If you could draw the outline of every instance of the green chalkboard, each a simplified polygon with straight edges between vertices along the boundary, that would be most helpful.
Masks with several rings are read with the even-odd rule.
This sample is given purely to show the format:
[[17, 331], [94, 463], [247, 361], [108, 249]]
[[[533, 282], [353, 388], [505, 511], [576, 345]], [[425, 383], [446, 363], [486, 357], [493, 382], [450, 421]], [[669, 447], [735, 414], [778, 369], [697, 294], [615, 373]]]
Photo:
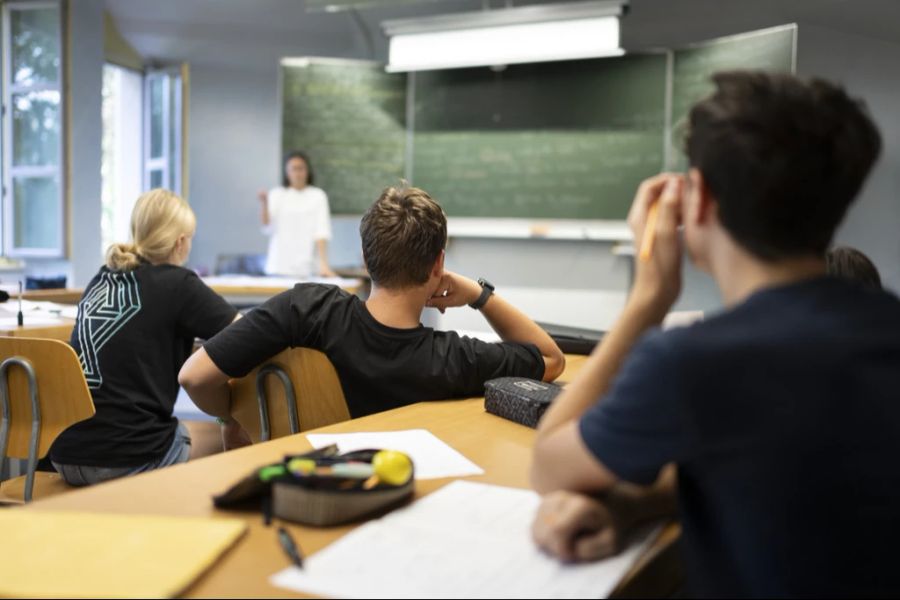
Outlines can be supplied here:
[[691, 106], [714, 90], [710, 75], [720, 71], [739, 69], [756, 69], [780, 72], [793, 72], [797, 30], [796, 25], [788, 25], [710, 41], [674, 51], [673, 68], [671, 138], [674, 148], [670, 155], [670, 167], [681, 170], [685, 167], [686, 161], [681, 150], [686, 118]]
[[[498, 70], [483, 68], [420, 72], [410, 76], [385, 73], [381, 64], [316, 59], [283, 61], [283, 150], [304, 149], [310, 154], [318, 183], [329, 195], [334, 214], [362, 214], [385, 186], [394, 185], [408, 173], [412, 182], [434, 194], [451, 217], [625, 219], [638, 182], [664, 168], [684, 169], [679, 131], [690, 106], [711, 91], [710, 76], [718, 70], [744, 68], [792, 71], [797, 27], [787, 26], [707, 42], [669, 53], [629, 55], [603, 59], [517, 65]], [[666, 101], [668, 74], [672, 73], [670, 102]], [[406, 123], [407, 110], [414, 120]]]
[[406, 75], [386, 74], [380, 64], [347, 61], [299, 61], [282, 63], [282, 152], [298, 149], [308, 152], [316, 177], [316, 185], [324, 189], [329, 197], [332, 212], [338, 214], [360, 214], [376, 199], [383, 188], [395, 184], [404, 176], [406, 145]]
[[449, 216], [488, 217], [624, 219], [638, 182], [663, 168], [666, 55], [654, 54], [579, 61], [515, 65], [496, 71], [486, 68], [423, 72], [414, 74], [414, 129], [411, 182], [429, 191], [440, 201]]

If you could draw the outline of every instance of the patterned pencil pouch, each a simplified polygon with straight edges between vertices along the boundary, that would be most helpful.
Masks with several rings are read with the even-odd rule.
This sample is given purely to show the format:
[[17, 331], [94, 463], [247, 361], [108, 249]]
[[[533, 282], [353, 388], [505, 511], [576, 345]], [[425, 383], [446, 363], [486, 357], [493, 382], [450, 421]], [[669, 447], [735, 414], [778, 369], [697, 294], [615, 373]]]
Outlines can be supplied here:
[[529, 427], [535, 428], [543, 414], [557, 395], [561, 392], [563, 388], [555, 384], [519, 377], [504, 377], [490, 380], [485, 383], [485, 411]]
[[397, 451], [372, 449], [339, 454], [335, 445], [304, 454], [287, 456], [283, 461], [258, 468], [212, 500], [217, 508], [236, 509], [260, 507], [267, 518], [271, 516], [310, 525], [329, 526], [361, 519], [389, 510], [410, 500], [414, 492], [414, 469], [411, 459], [406, 455]]

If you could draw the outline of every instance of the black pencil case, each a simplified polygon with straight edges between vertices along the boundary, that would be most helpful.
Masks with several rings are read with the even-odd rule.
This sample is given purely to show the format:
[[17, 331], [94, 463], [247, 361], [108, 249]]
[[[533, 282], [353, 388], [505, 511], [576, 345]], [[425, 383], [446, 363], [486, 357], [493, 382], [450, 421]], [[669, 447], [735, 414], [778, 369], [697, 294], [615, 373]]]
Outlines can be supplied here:
[[520, 377], [505, 377], [490, 380], [485, 383], [485, 410], [490, 413], [530, 427], [535, 428], [543, 414], [557, 395], [564, 389], [558, 385]]
[[351, 461], [358, 462], [371, 462], [378, 450], [362, 450], [338, 455], [337, 446], [332, 446], [299, 455], [286, 456], [284, 461], [257, 468], [221, 494], [213, 497], [214, 506], [221, 509], [248, 509], [261, 508], [268, 520], [271, 516], [310, 525], [329, 526], [366, 518], [391, 509], [408, 502], [414, 495], [414, 471], [403, 484], [393, 485], [383, 482], [369, 489], [354, 484], [345, 488], [343, 484], [354, 483], [348, 478], [329, 476], [298, 476], [291, 473], [288, 466], [293, 458], [312, 459], [318, 466], [330, 466]]

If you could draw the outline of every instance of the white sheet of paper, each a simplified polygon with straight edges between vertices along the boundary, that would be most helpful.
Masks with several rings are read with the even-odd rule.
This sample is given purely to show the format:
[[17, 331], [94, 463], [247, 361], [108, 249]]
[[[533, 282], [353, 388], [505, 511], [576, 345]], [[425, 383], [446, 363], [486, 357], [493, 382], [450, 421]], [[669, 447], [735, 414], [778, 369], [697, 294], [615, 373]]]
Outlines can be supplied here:
[[[59, 314], [66, 305], [48, 301], [32, 301], [23, 299], [21, 302], [23, 313], [33, 312], [32, 311], [44, 313]], [[19, 301], [14, 299], [8, 303], [18, 306]]]
[[531, 538], [530, 528], [540, 497], [531, 491], [464, 481], [456, 481], [425, 498], [356, 529], [305, 561], [304, 569], [289, 567], [272, 576], [270, 582], [274, 585], [295, 591], [335, 597], [386, 598], [561, 598], [606, 597], [653, 538], [655, 531], [648, 531], [617, 556], [593, 563], [563, 564], [539, 551]]
[[364, 449], [376, 448], [398, 450], [410, 456], [414, 462], [416, 479], [430, 479], [446, 477], [459, 477], [484, 474], [484, 470], [426, 429], [417, 429], [388, 432], [368, 432], [337, 434], [308, 434], [307, 438], [311, 445], [317, 449], [332, 444], [337, 444], [341, 453]]

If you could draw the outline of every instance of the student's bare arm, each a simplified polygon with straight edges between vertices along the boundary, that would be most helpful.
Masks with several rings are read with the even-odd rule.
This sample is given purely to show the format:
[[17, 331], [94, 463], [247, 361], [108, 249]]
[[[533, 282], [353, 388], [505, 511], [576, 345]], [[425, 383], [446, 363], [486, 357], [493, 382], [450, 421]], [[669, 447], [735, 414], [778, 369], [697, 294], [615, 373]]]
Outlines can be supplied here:
[[677, 176], [663, 174], [646, 180], [640, 187], [629, 215], [629, 224], [634, 234], [636, 247], [640, 248], [650, 206], [659, 202], [653, 251], [649, 261], [637, 260], [635, 284], [620, 318], [595, 350], [579, 374], [547, 411], [539, 424], [531, 471], [532, 486], [541, 493], [557, 490], [596, 492], [610, 489], [616, 482], [616, 476], [597, 460], [584, 444], [578, 426], [579, 418], [605, 394], [634, 344], [646, 330], [660, 323], [680, 292], [682, 253], [677, 232], [680, 217], [681, 181]]
[[260, 220], [263, 227], [269, 226], [270, 222], [270, 217], [268, 209], [268, 192], [264, 190], [260, 190], [258, 193], [258, 199], [260, 203]]
[[230, 418], [230, 389], [228, 383], [229, 377], [219, 369], [206, 353], [205, 349], [201, 348], [187, 360], [180, 371], [178, 378], [179, 383], [185, 390], [197, 406], [206, 413], [226, 419]]
[[[495, 332], [505, 341], [535, 344], [545, 361], [544, 381], [553, 381], [561, 374], [565, 366], [565, 357], [551, 337], [531, 319], [497, 294], [490, 296], [481, 311]], [[429, 300], [429, 305], [442, 311], [449, 307], [469, 305], [481, 296], [482, 288], [476, 281], [452, 272], [446, 271], [435, 295]]]
[[[565, 367], [565, 356], [550, 336], [531, 319], [499, 295], [493, 293], [485, 305], [480, 310], [495, 332], [505, 341], [525, 342], [535, 344], [543, 356], [545, 364], [544, 381], [552, 381], [561, 375]], [[479, 296], [482, 288], [478, 285], [478, 294], [475, 299]]]
[[316, 245], [319, 263], [319, 275], [323, 277], [337, 277], [336, 273], [330, 268], [328, 257], [328, 239], [316, 239]]

